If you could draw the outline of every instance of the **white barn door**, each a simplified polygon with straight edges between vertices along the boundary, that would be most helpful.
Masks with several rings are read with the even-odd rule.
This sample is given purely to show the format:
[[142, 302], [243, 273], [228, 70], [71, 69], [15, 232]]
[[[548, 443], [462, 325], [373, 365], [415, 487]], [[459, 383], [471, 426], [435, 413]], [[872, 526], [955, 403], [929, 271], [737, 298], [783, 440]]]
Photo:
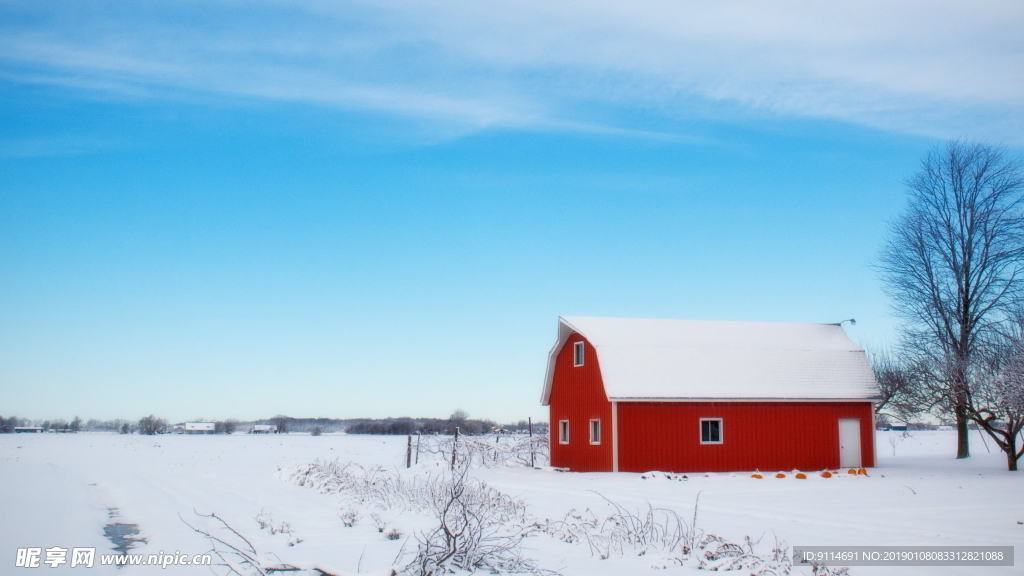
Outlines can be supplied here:
[[839, 419], [840, 467], [847, 468], [861, 468], [860, 419]]

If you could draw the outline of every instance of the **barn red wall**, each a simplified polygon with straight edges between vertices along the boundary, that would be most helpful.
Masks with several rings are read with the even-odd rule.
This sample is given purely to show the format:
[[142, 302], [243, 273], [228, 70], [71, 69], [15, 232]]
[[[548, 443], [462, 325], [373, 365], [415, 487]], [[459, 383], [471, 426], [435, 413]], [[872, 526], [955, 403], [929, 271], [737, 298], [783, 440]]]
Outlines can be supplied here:
[[[572, 334], [557, 355], [549, 403], [550, 443], [551, 465], [582, 472], [591, 471], [612, 471], [611, 405], [605, 393], [596, 351], [584, 337], [578, 334]], [[601, 419], [601, 444], [592, 446], [589, 442], [589, 419]], [[558, 439], [559, 420], [570, 420], [570, 441], [568, 445], [559, 444]], [[584, 365], [579, 367], [573, 365], [573, 345], [580, 340], [584, 342]]]
[[[860, 418], [862, 466], [874, 466], [872, 407], [870, 402], [841, 403], [791, 402], [746, 403], [742, 402], [697, 403], [679, 402], [619, 402], [618, 408], [619, 450], [619, 470], [636, 472], [658, 470], [675, 472], [772, 471], [799, 469], [810, 471], [839, 467], [838, 418]], [[723, 444], [700, 444], [699, 420], [708, 417], [722, 417]]]

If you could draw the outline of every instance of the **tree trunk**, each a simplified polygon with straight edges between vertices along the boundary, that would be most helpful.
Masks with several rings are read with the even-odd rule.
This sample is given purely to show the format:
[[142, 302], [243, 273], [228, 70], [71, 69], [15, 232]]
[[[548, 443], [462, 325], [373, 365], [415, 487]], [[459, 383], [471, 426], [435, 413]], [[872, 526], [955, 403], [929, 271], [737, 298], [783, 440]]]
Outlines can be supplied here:
[[459, 431], [460, 431], [459, 427], [456, 427], [454, 436], [453, 445], [453, 451], [451, 464], [451, 468], [454, 472], [456, 463], [457, 446], [459, 435]]
[[969, 444], [969, 426], [968, 428], [969, 419], [966, 407], [962, 405], [958, 405], [955, 410], [957, 430], [958, 434], [957, 445], [957, 459], [970, 457]]
[[1016, 438], [1017, 434], [1015, 433], [1007, 438], [1008, 449], [1006, 452], [1008, 463], [1008, 471], [1018, 471], [1018, 462]]

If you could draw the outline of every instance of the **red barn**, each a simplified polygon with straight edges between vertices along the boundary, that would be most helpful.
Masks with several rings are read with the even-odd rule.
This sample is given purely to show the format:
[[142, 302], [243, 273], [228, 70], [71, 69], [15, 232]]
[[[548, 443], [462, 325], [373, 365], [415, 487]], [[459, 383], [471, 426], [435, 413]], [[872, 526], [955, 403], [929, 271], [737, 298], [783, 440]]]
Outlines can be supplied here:
[[838, 324], [698, 321], [580, 317], [559, 317], [557, 340], [549, 356], [541, 403], [550, 407], [551, 465], [575, 471], [647, 471], [696, 472], [804, 470], [874, 466], [874, 405], [880, 394], [864, 351], [852, 342]]

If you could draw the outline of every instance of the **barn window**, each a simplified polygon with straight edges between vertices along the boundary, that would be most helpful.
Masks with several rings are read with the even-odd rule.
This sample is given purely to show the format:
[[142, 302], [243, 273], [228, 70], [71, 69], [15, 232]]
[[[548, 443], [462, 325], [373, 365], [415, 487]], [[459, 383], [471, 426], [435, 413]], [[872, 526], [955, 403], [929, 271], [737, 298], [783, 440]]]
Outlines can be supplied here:
[[559, 444], [569, 444], [569, 420], [559, 420]]
[[584, 365], [584, 342], [582, 341], [574, 343], [574, 366], [578, 367]]
[[722, 419], [718, 418], [701, 418], [700, 423], [701, 444], [719, 444], [723, 442], [722, 435]]
[[590, 422], [590, 444], [600, 444], [600, 419], [591, 419]]

